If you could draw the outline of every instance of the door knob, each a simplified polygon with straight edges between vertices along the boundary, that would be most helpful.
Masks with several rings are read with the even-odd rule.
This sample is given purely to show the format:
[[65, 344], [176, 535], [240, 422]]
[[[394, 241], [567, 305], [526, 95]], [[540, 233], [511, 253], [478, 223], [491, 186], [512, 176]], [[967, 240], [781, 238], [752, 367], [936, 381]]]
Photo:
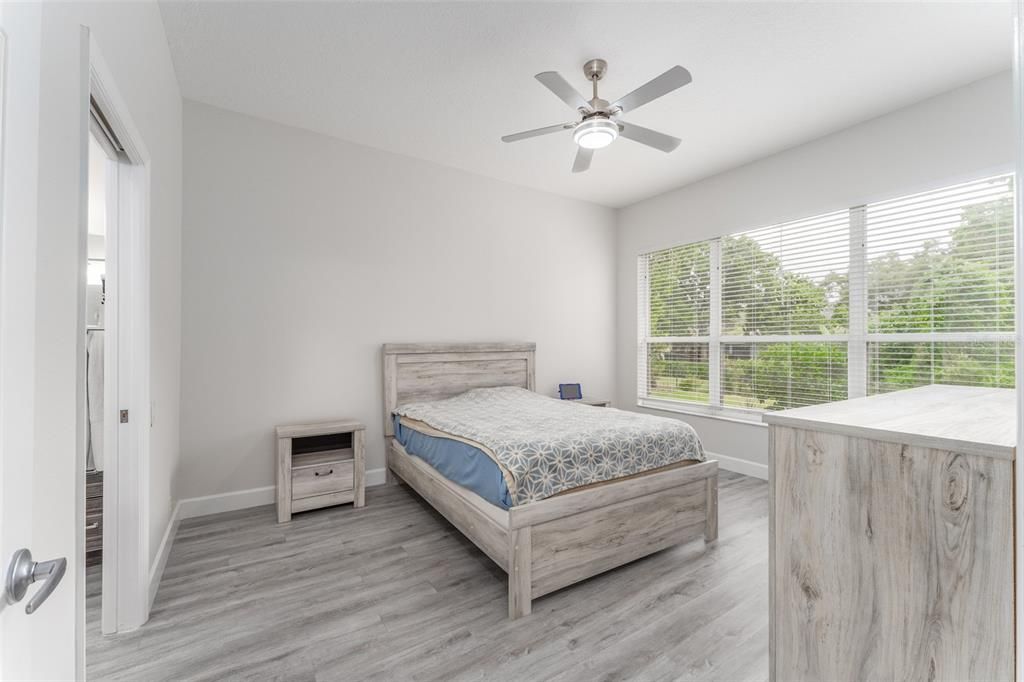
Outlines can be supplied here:
[[25, 612], [31, 615], [50, 596], [65, 574], [67, 562], [66, 557], [40, 562], [33, 561], [31, 552], [24, 548], [15, 552], [7, 571], [5, 590], [6, 601], [10, 604], [18, 603], [25, 595], [30, 584], [42, 580], [43, 584], [26, 605]]

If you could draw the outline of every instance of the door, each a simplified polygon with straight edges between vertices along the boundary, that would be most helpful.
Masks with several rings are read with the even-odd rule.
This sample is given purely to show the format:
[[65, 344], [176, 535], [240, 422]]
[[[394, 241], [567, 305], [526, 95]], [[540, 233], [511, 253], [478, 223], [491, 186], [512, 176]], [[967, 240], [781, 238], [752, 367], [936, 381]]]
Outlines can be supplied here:
[[24, 598], [13, 604], [7, 590], [0, 602], [0, 678], [10, 680], [70, 679], [81, 676], [83, 660], [82, 555], [78, 530], [84, 523], [83, 382], [84, 363], [85, 201], [88, 83], [88, 40], [84, 28], [66, 20], [59, 5], [0, 2], [0, 31], [4, 35], [2, 79], [3, 117], [0, 134], [0, 382], [0, 575], [4, 575], [15, 550], [28, 549], [37, 561], [67, 559], [66, 573], [46, 600], [29, 615], [26, 606], [59, 564], [36, 566], [39, 581], [26, 587]]

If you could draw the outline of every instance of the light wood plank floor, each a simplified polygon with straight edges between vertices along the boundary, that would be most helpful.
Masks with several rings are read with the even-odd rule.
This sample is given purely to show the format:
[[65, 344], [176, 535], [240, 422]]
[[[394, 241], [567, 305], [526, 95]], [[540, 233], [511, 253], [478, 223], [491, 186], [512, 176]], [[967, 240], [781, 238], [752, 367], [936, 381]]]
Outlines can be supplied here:
[[[672, 548], [535, 601], [531, 617], [507, 621], [506, 575], [406, 487], [369, 488], [364, 510], [348, 506], [297, 515], [289, 525], [277, 526], [272, 506], [182, 521], [148, 624], [135, 633], [106, 638], [99, 633], [98, 595], [88, 598], [87, 667], [91, 680], [430, 680], [766, 680], [768, 667], [767, 538], [767, 484], [760, 480], [722, 472], [720, 484], [720, 539], [707, 549], [702, 540]], [[88, 584], [96, 591], [99, 581], [94, 574]]]

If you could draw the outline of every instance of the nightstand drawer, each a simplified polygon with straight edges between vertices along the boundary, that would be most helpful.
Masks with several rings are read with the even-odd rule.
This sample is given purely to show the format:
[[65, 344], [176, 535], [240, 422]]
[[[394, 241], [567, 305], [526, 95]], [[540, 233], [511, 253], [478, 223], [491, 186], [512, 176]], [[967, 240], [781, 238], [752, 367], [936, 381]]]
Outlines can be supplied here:
[[320, 465], [296, 468], [292, 470], [292, 499], [298, 499], [335, 492], [347, 491], [353, 488], [354, 463], [352, 459], [325, 463]]

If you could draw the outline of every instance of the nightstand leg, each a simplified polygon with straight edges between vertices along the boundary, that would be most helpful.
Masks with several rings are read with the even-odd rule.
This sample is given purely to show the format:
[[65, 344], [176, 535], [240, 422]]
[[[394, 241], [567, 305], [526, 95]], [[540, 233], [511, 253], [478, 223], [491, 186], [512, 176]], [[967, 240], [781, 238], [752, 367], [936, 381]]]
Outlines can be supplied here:
[[291, 489], [292, 443], [291, 438], [278, 438], [278, 458], [276, 496], [276, 503], [278, 523], [288, 523], [291, 519], [291, 508], [292, 494]]
[[365, 506], [365, 431], [360, 430], [353, 432], [354, 470], [354, 507], [358, 508]]

